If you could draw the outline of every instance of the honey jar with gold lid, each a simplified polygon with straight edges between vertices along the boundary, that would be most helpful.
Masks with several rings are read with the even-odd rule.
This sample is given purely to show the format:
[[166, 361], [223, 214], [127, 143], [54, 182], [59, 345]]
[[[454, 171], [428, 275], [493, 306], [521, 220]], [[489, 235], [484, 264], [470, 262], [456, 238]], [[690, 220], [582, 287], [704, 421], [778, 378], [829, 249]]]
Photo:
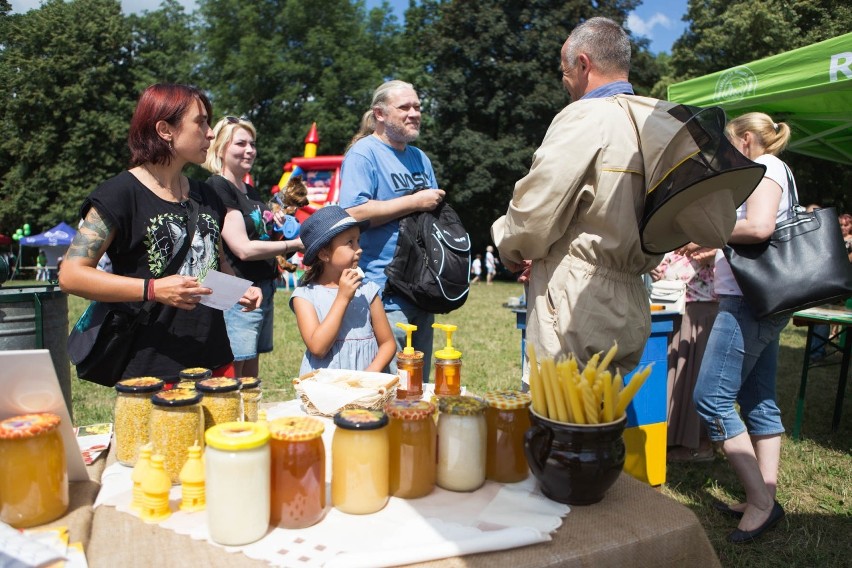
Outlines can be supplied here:
[[531, 395], [517, 390], [497, 390], [488, 392], [483, 397], [488, 406], [486, 410], [487, 442], [486, 474], [487, 478], [500, 483], [515, 483], [527, 478], [529, 470], [524, 450], [524, 438], [526, 431], [531, 427], [528, 408], [531, 403]]
[[325, 446], [322, 437], [325, 428], [323, 422], [315, 418], [299, 416], [274, 419], [269, 422], [271, 462], [271, 524], [291, 529], [305, 528], [317, 523], [322, 517], [325, 511], [326, 499], [325, 479], [326, 474]]
[[426, 496], [434, 490], [436, 473], [436, 455], [437, 433], [434, 418], [435, 406], [427, 401], [412, 401], [394, 400], [386, 405], [385, 410], [389, 418], [389, 491], [391, 495], [402, 498], [411, 499]]
[[11, 417], [0, 422], [0, 520], [16, 528], [24, 528], [40, 525], [57, 519], [66, 512], [69, 502], [68, 474], [64, 444], [59, 430], [60, 418], [53, 413], [37, 413]]

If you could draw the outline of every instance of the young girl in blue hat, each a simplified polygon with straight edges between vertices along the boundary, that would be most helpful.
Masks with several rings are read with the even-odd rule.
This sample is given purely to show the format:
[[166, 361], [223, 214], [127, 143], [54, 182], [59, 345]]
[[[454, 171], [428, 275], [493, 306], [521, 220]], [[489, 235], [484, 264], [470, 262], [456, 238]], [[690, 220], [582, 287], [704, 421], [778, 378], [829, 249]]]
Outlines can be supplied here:
[[369, 222], [358, 222], [338, 206], [327, 206], [318, 210], [301, 224], [300, 236], [305, 249], [303, 262], [308, 268], [290, 300], [290, 307], [294, 311], [299, 329], [307, 348], [301, 364], [300, 375], [319, 369], [328, 368], [383, 372], [395, 355], [396, 344], [380, 298], [378, 285], [372, 282], [362, 282], [363, 274], [358, 268], [361, 251], [359, 241], [361, 229]]

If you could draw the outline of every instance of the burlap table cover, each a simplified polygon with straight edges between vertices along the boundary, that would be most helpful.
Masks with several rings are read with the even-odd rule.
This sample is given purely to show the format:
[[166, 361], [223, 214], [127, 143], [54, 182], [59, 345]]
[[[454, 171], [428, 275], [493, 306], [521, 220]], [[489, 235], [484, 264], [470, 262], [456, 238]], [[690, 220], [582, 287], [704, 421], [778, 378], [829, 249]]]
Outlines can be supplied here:
[[100, 488], [100, 479], [106, 463], [106, 455], [103, 455], [92, 464], [87, 467], [89, 481], [77, 481], [69, 483], [69, 508], [64, 516], [50, 523], [46, 523], [43, 527], [59, 527], [64, 526], [68, 528], [70, 542], [82, 542], [84, 550], [88, 547], [94, 516], [93, 504]]
[[[574, 506], [551, 542], [510, 550], [479, 554], [418, 564], [423, 567], [474, 567], [491, 568], [498, 566], [548, 567], [565, 566], [620, 568], [627, 566], [657, 568], [666, 566], [695, 568], [720, 566], [718, 559], [698, 519], [690, 510], [626, 474], [622, 474], [601, 503], [585, 507]], [[225, 550], [140, 520], [113, 507], [101, 506], [96, 509], [86, 553], [90, 568], [195, 566], [234, 568], [268, 566], [265, 562], [253, 560], [240, 553], [230, 553]], [[111, 451], [108, 464], [115, 460]]]

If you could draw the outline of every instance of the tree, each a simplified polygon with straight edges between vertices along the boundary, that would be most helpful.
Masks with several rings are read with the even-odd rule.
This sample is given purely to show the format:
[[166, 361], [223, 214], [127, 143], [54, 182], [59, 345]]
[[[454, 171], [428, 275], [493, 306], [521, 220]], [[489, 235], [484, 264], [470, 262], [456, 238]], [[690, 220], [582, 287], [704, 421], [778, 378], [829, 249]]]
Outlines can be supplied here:
[[4, 136], [0, 142], [0, 191], [5, 197], [0, 203], [0, 227], [16, 227], [27, 221], [36, 230], [48, 228], [62, 219], [72, 223], [84, 197], [102, 180], [116, 173], [126, 162], [126, 130], [134, 97], [127, 92], [131, 84], [127, 64], [129, 32], [117, 0], [49, 0], [38, 9], [3, 17], [3, 44], [0, 54], [0, 120]]
[[134, 78], [134, 89], [138, 94], [153, 83], [174, 83], [195, 84], [200, 81], [197, 74], [200, 61], [200, 47], [196, 36], [197, 28], [196, 18], [184, 11], [184, 7], [175, 0], [163, 0], [158, 10], [146, 11], [140, 15], [134, 14], [128, 15], [128, 23], [132, 31], [131, 62], [131, 71]]
[[[632, 1], [595, 2], [552, 0], [484, 0], [477, 2], [459, 0], [452, 2], [425, 2], [419, 17], [435, 22], [420, 29], [418, 51], [429, 54], [428, 68], [430, 83], [420, 95], [427, 100], [430, 117], [420, 146], [429, 153], [435, 163], [440, 186], [448, 191], [448, 199], [455, 205], [478, 249], [490, 242], [490, 225], [500, 215], [504, 214], [516, 181], [527, 173], [534, 153], [554, 116], [569, 100], [560, 80], [559, 68], [561, 47], [571, 30], [580, 22], [594, 16], [605, 16], [624, 23], [627, 13], [639, 3]], [[657, 80], [653, 73], [642, 72], [648, 89]]]
[[[849, 32], [849, 23], [852, 19], [852, 6], [847, 2], [832, 0], [808, 0], [793, 2], [782, 0], [690, 0], [686, 17], [689, 25], [683, 36], [674, 43], [670, 65], [670, 70], [654, 89], [655, 94], [664, 92], [668, 84], [711, 73], [828, 39]], [[825, 206], [832, 205], [847, 211], [852, 208], [852, 198], [848, 189], [852, 184], [852, 172], [847, 166], [791, 153], [783, 156], [795, 173], [801, 201], [807, 203], [816, 202]]]
[[400, 34], [399, 26], [385, 7], [366, 13], [362, 3], [348, 0], [270, 0], [248, 3], [237, 0], [201, 0], [199, 7], [202, 22], [201, 41], [206, 44], [202, 73], [213, 96], [215, 118], [228, 114], [250, 118], [258, 131], [259, 156], [253, 174], [261, 189], [277, 184], [284, 160], [302, 154], [304, 138], [312, 122], [318, 122], [321, 138], [320, 153], [341, 153], [357, 129], [361, 116], [368, 106], [372, 92], [386, 77], [394, 74], [395, 65], [391, 41]]

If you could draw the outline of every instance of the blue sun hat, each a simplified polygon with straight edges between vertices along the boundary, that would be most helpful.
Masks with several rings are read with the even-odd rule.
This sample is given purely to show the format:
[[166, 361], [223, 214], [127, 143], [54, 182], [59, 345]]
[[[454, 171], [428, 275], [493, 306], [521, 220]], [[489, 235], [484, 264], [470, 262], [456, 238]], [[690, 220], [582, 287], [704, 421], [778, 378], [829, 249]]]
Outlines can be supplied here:
[[369, 226], [369, 221], [357, 221], [338, 206], [325, 206], [313, 213], [301, 224], [300, 237], [305, 248], [303, 260], [303, 264], [309, 266], [313, 264], [319, 251], [330, 243], [334, 237], [352, 227], [359, 227], [362, 231]]

